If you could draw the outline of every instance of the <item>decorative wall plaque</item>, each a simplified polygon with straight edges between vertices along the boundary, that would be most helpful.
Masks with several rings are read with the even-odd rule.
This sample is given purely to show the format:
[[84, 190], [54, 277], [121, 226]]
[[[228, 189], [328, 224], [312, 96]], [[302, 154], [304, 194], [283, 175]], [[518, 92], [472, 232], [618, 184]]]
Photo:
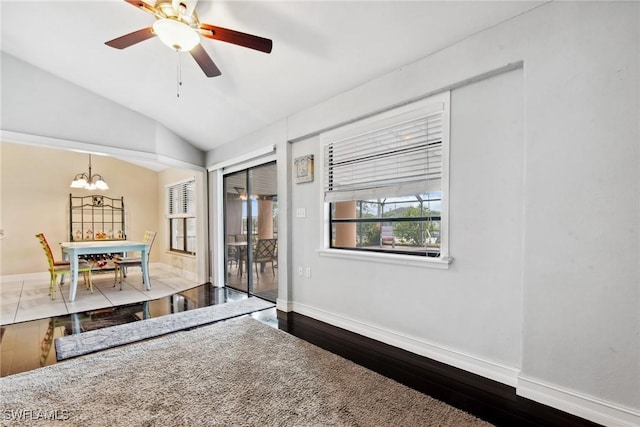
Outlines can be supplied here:
[[314, 178], [314, 155], [306, 155], [295, 159], [295, 163], [296, 183], [312, 182]]

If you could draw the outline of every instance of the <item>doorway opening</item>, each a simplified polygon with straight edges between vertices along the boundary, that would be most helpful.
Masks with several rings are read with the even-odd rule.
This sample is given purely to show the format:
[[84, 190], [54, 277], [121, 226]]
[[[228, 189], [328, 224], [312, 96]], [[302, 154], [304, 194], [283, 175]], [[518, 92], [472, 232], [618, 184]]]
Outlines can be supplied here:
[[269, 163], [224, 175], [223, 182], [224, 199], [225, 285], [276, 303], [278, 286], [277, 246], [277, 222], [278, 216], [277, 193], [277, 169], [276, 162]]

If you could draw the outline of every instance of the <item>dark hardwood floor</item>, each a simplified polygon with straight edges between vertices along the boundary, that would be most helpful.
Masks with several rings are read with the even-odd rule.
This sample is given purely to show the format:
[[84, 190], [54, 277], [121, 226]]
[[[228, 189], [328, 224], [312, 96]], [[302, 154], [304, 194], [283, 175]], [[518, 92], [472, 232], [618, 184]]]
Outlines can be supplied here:
[[408, 386], [499, 426], [551, 426], [574, 427], [599, 426], [594, 423], [516, 395], [515, 388], [488, 379], [468, 372], [409, 352], [296, 313], [287, 313], [278, 311], [279, 328], [307, 341]]

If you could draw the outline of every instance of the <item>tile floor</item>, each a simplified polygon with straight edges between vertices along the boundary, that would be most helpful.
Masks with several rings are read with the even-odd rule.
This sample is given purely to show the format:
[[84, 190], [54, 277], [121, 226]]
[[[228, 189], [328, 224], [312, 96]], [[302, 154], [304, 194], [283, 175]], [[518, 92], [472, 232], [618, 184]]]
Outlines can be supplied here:
[[92, 295], [86, 288], [83, 281], [79, 279], [77, 294], [74, 302], [68, 302], [69, 285], [68, 280], [62, 287], [57, 283], [56, 299], [52, 301], [48, 294], [48, 280], [27, 280], [12, 282], [1, 282], [0, 287], [0, 325], [5, 325], [32, 320], [81, 312], [120, 305], [135, 302], [147, 301], [167, 296], [199, 285], [200, 284], [157, 268], [150, 273], [151, 285], [151, 291], [145, 291], [141, 278], [140, 269], [131, 270], [123, 282], [122, 290], [115, 286], [113, 272], [108, 272], [93, 274], [94, 291]]
[[[48, 280], [28, 280], [16, 282], [4, 282], [0, 284], [0, 377], [35, 369], [57, 362], [53, 342], [58, 337], [81, 332], [178, 312], [245, 298], [248, 294], [228, 288], [216, 288], [209, 284], [201, 285], [157, 269], [151, 272], [151, 291], [144, 290], [140, 272], [131, 271], [123, 283], [123, 290], [119, 291], [119, 286], [113, 287], [113, 274], [94, 274], [94, 294], [90, 293], [80, 281], [75, 302], [68, 302], [68, 282], [59, 289], [53, 302], [48, 296]], [[255, 319], [277, 328], [277, 317], [275, 309], [251, 314]]]

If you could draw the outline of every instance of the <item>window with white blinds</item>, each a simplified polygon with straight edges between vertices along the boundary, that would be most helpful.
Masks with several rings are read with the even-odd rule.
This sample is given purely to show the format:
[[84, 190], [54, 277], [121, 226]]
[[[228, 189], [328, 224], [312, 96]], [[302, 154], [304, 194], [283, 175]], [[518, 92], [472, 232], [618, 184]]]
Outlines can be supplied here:
[[448, 250], [448, 209], [449, 117], [450, 93], [446, 92], [344, 126], [321, 135], [324, 201], [328, 204], [326, 211], [324, 248], [342, 251], [336, 256], [345, 256], [345, 250], [352, 257], [355, 252], [398, 254], [424, 257], [426, 264], [443, 265], [451, 262]]
[[195, 213], [195, 180], [190, 180], [178, 184], [172, 185], [168, 187], [168, 214], [173, 217], [188, 216], [193, 216]]
[[386, 113], [383, 117], [374, 117], [361, 126], [350, 126], [348, 130], [324, 137], [324, 179], [325, 201], [330, 202], [395, 197], [440, 191], [442, 185], [444, 132], [449, 129], [445, 124], [445, 110], [449, 106], [444, 102], [435, 103], [395, 114]]
[[167, 189], [167, 204], [169, 236], [169, 250], [179, 252], [195, 255], [196, 242], [196, 217], [195, 219], [196, 206], [195, 180], [191, 179], [183, 182], [168, 186]]

